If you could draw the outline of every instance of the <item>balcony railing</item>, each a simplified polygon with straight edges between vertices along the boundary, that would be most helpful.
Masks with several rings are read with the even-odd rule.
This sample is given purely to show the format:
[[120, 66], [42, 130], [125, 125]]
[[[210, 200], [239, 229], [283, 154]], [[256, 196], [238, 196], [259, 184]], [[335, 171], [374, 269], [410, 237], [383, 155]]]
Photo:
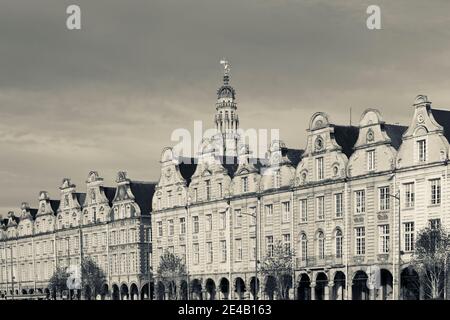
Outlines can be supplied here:
[[300, 257], [296, 258], [296, 267], [299, 268], [308, 268], [321, 267], [343, 265], [343, 260], [342, 256], [330, 255], [326, 255], [322, 257], [318, 256], [310, 256], [306, 258], [304, 258]]

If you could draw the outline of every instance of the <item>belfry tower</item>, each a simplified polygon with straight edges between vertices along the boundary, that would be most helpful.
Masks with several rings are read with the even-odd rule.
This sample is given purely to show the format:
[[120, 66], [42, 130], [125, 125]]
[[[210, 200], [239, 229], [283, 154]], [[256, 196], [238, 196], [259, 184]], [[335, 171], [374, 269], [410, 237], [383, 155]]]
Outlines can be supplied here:
[[224, 68], [223, 83], [217, 92], [216, 113], [214, 122], [217, 131], [221, 136], [223, 143], [222, 155], [228, 157], [233, 157], [237, 156], [237, 153], [239, 137], [237, 131], [239, 127], [239, 119], [237, 113], [237, 106], [235, 100], [235, 91], [233, 87], [229, 85], [230, 77], [230, 70], [231, 66], [228, 61], [224, 59], [220, 62]]

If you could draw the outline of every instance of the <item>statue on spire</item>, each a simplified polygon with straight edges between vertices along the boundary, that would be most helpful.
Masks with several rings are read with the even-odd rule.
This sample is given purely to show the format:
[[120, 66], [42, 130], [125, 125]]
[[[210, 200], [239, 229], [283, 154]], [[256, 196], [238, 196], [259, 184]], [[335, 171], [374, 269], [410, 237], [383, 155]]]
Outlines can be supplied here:
[[231, 66], [229, 62], [224, 57], [220, 62], [220, 64], [222, 64], [224, 68], [224, 75], [225, 77], [229, 77], [230, 73]]

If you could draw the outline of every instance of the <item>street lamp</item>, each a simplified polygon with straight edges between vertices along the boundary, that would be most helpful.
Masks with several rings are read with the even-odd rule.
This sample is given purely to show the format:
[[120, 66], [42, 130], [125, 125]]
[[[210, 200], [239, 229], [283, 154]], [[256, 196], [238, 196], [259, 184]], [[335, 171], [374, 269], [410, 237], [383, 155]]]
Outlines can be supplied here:
[[[401, 284], [401, 256], [403, 253], [401, 249], [401, 204], [400, 189], [395, 195], [389, 194], [389, 197], [391, 197], [395, 198], [398, 202], [398, 209], [399, 207], [398, 214], [398, 270], [397, 274], [398, 280], [398, 291], [397, 296], [398, 300], [400, 300]], [[395, 267], [393, 271], [395, 274]], [[394, 256], [393, 258], [393, 264], [394, 262]]]

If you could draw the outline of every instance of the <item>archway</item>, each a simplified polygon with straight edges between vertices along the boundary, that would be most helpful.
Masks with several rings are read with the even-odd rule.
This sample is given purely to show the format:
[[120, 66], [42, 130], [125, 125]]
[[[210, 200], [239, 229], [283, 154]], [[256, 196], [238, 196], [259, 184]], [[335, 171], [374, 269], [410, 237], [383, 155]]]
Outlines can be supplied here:
[[87, 285], [84, 290], [84, 298], [87, 300], [91, 300], [92, 298], [92, 292], [91, 287]]
[[183, 300], [188, 300], [188, 288], [187, 281], [183, 280], [180, 283], [180, 299]]
[[328, 284], [328, 279], [326, 274], [322, 272], [319, 272], [316, 277], [315, 296], [315, 300], [327, 300], [330, 298], [327, 296]]
[[27, 295], [28, 293], [26, 289], [22, 289], [21, 291], [22, 295]]
[[131, 300], [138, 300], [139, 298], [139, 293], [137, 285], [134, 283], [132, 283], [130, 287], [130, 291], [131, 297], [130, 295]]
[[272, 276], [267, 276], [266, 280], [265, 289], [265, 293], [268, 299], [270, 300], [274, 300], [277, 287], [276, 279]]
[[115, 300], [120, 300], [120, 291], [118, 285], [114, 284], [112, 286], [112, 299]]
[[157, 286], [157, 300], [165, 300], [166, 298], [165, 292], [166, 290], [164, 283], [162, 281], [158, 281]]
[[38, 288], [37, 291], [39, 294], [43, 294], [43, 292], [42, 288]]
[[333, 279], [334, 284], [333, 288], [332, 297], [333, 300], [343, 300], [344, 298], [344, 294], [346, 287], [346, 285], [345, 280], [346, 282], [345, 274], [341, 271], [337, 271], [334, 276], [334, 281]]
[[34, 294], [34, 289], [31, 289], [27, 292], [31, 295]]
[[[258, 295], [260, 286], [259, 279], [258, 279], [254, 277], [252, 277], [250, 281], [250, 292], [252, 296], [253, 299], [255, 299], [255, 295], [256, 295], [256, 299], [258, 299]], [[254, 280], [256, 279], [256, 281]]]
[[419, 276], [417, 272], [411, 267], [406, 267], [401, 273], [401, 293], [400, 295], [402, 300], [420, 300], [420, 287]]
[[193, 300], [203, 300], [202, 291], [202, 284], [200, 280], [198, 279], [194, 279], [191, 284], [192, 288], [191, 287], [192, 296], [191, 296]]
[[311, 300], [311, 291], [310, 280], [309, 276], [305, 273], [303, 273], [300, 278], [299, 285], [298, 283], [297, 296], [298, 300]]
[[104, 283], [103, 285], [100, 293], [102, 301], [103, 300], [108, 299], [109, 295], [109, 288], [107, 283]]
[[369, 300], [369, 290], [367, 286], [367, 281], [368, 277], [366, 273], [364, 271], [360, 270], [355, 273], [355, 274], [353, 278], [352, 291], [352, 299], [355, 300]]
[[153, 287], [153, 283], [150, 284], [150, 293], [149, 290], [149, 285], [147, 281], [142, 287], [140, 292], [141, 300], [152, 300], [153, 298], [154, 289]]
[[222, 295], [222, 299], [224, 300], [228, 300], [229, 298], [229, 289], [230, 285], [229, 284], [229, 280], [226, 278], [222, 278], [220, 281], [219, 285], [219, 289]]
[[235, 289], [236, 295], [238, 300], [242, 300], [245, 298], [244, 296], [246, 289], [245, 283], [243, 279], [239, 277], [238, 276], [235, 280]]
[[129, 300], [129, 291], [128, 287], [125, 283], [123, 284], [122, 284], [120, 288], [120, 292], [121, 300]]
[[394, 297], [392, 297], [393, 287], [393, 277], [390, 271], [386, 269], [381, 269], [380, 274], [380, 283], [381, 287], [377, 290], [377, 299], [382, 300], [390, 300]]
[[216, 290], [216, 286], [214, 280], [213, 280], [209, 278], [209, 279], [206, 280], [205, 287], [207, 295], [205, 298], [207, 300], [215, 300]]
[[50, 299], [50, 289], [49, 288], [45, 288], [44, 290], [45, 296], [46, 294], [46, 299]]

